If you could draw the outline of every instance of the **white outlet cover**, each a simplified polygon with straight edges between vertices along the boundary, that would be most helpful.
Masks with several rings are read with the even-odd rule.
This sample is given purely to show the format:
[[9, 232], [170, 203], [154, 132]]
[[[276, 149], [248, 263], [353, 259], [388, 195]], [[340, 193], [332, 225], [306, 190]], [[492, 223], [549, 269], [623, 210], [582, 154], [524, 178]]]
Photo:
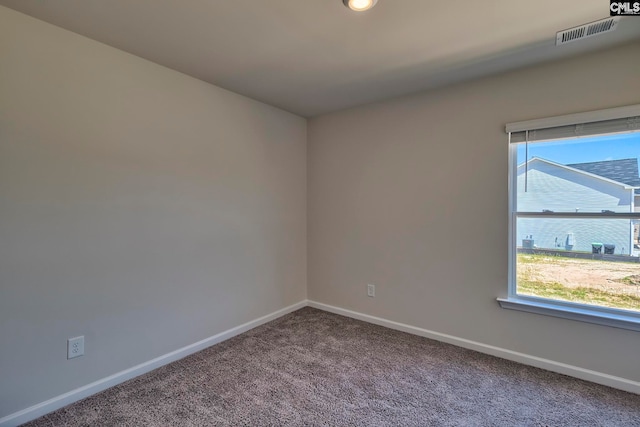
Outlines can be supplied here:
[[375, 297], [375, 285], [372, 284], [368, 284], [367, 287], [367, 295], [370, 297]]
[[68, 339], [67, 352], [68, 350], [67, 358], [70, 359], [82, 356], [84, 355], [84, 336], [81, 336]]

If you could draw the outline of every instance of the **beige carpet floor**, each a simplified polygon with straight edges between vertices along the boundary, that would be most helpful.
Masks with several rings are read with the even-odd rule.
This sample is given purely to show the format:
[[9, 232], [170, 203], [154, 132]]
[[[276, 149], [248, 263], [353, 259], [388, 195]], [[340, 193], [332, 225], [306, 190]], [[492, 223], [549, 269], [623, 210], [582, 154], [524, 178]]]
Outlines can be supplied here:
[[304, 308], [246, 333], [71, 405], [32, 422], [29, 426], [410, 426], [640, 426], [640, 396], [579, 380], [310, 308]]

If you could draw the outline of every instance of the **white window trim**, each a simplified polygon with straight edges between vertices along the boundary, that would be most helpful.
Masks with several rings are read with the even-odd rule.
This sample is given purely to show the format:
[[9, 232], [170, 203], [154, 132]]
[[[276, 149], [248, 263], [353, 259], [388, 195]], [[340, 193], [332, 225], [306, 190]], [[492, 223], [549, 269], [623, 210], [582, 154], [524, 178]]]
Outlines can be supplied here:
[[[508, 180], [509, 204], [508, 294], [507, 298], [496, 298], [502, 308], [550, 316], [636, 331], [640, 331], [640, 313], [633, 311], [582, 304], [529, 296], [517, 295], [516, 288], [516, 212], [514, 208], [514, 203], [517, 199], [517, 189], [514, 181], [517, 174], [517, 152], [515, 146], [509, 140], [509, 173]], [[512, 123], [506, 125], [506, 131], [509, 136], [513, 132], [554, 127], [607, 120], [611, 120], [640, 115], [640, 104], [628, 106], [567, 115]]]
[[499, 298], [497, 300], [502, 308], [561, 318], [629, 330], [640, 331], [640, 319], [634, 311], [628, 313], [624, 310], [608, 309], [604, 307], [591, 306], [541, 298], [522, 296], [517, 297]]

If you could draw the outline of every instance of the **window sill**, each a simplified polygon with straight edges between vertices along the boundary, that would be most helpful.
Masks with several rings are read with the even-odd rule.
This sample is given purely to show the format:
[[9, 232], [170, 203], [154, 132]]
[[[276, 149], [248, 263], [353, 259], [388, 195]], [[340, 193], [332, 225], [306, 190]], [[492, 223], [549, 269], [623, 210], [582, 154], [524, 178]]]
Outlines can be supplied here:
[[640, 331], [640, 316], [630, 312], [628, 315], [624, 310], [612, 310], [592, 308], [576, 304], [551, 301], [536, 298], [518, 297], [510, 297], [508, 298], [497, 298], [500, 305], [503, 308], [556, 317], [613, 327], [618, 328], [636, 331]]

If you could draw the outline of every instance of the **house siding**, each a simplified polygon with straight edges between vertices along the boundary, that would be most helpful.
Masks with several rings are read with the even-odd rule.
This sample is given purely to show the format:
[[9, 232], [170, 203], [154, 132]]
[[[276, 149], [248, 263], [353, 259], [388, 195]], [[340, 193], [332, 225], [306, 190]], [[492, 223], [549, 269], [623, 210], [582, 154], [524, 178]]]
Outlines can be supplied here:
[[[606, 210], [617, 212], [632, 212], [632, 192], [621, 185], [537, 159], [532, 159], [525, 170], [524, 165], [519, 167], [517, 176], [518, 202], [517, 210], [523, 212], [540, 212], [547, 209], [556, 212], [599, 212]], [[633, 225], [631, 220], [627, 219], [547, 218], [518, 218], [517, 223], [517, 245], [522, 245], [522, 239], [531, 238], [537, 248], [566, 249], [581, 251], [592, 251], [592, 243], [614, 244], [616, 254], [632, 254], [632, 245]], [[573, 236], [573, 245], [569, 246], [570, 240], [569, 236]]]
[[518, 246], [522, 245], [522, 240], [531, 235], [535, 246], [539, 248], [550, 249], [569, 249], [567, 245], [567, 235], [573, 234], [574, 245], [570, 249], [576, 251], [592, 251], [592, 243], [615, 244], [615, 254], [631, 255], [630, 238], [633, 228], [630, 219], [589, 219], [545, 218], [518, 218], [517, 223], [517, 242]]

